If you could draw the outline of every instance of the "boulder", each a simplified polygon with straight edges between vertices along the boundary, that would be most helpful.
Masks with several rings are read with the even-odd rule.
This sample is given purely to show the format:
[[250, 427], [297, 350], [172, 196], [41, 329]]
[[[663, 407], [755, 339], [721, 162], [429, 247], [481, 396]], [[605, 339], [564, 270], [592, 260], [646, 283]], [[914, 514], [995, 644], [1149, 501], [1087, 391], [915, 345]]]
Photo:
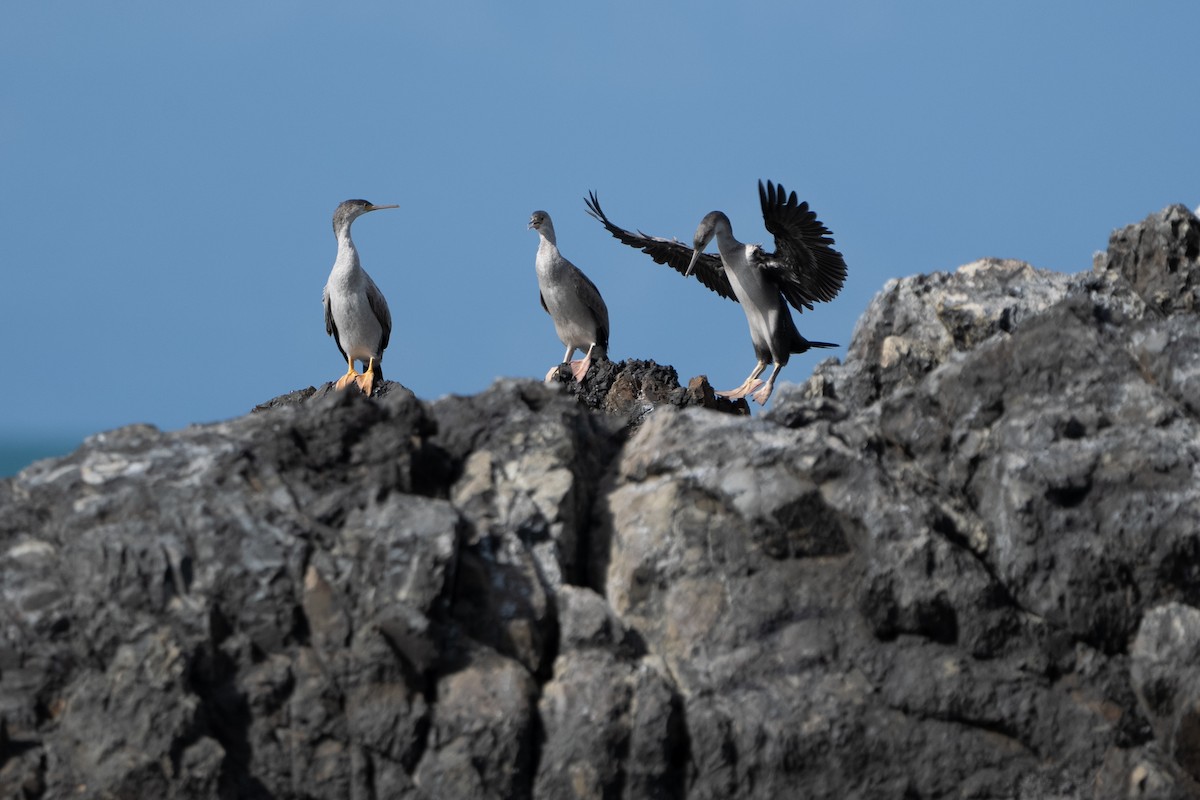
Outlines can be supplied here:
[[241, 418], [169, 433], [138, 425], [94, 435], [72, 455], [37, 463], [0, 486], [0, 796], [19, 798], [693, 798], [1200, 798], [1200, 335], [1193, 288], [1200, 284], [1196, 217], [1174, 206], [1114, 235], [1091, 271], [1069, 276], [999, 259], [888, 282], [859, 321], [845, 361], [825, 360], [801, 386], [781, 386], [765, 414], [716, 398], [701, 375], [682, 387], [672, 369], [649, 361], [597, 362], [582, 382], [502, 379], [481, 394], [425, 402], [390, 380], [371, 398], [321, 385], [277, 397]]

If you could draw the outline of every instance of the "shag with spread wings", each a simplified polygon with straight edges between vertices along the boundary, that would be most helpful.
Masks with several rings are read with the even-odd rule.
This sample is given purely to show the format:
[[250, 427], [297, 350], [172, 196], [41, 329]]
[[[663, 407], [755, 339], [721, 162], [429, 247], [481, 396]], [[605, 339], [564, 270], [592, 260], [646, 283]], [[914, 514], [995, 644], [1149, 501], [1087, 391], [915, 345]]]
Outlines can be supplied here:
[[[758, 188], [765, 227], [775, 238], [776, 252], [770, 253], [756, 246], [750, 260], [799, 312], [812, 308], [813, 303], [830, 301], [838, 294], [844, 283], [847, 272], [842, 254], [833, 248], [831, 232], [817, 217], [806, 202], [800, 202], [795, 192], [788, 193], [783, 186], [760, 180]], [[633, 233], [614, 224], [603, 212], [594, 191], [585, 200], [589, 214], [600, 222], [616, 239], [649, 255], [655, 262], [668, 265], [685, 276], [695, 248], [677, 240], [651, 236], [640, 231]], [[692, 270], [701, 284], [725, 298], [738, 302], [718, 254], [701, 253]]]
[[[814, 303], [832, 300], [843, 286], [847, 272], [842, 255], [834, 248], [831, 233], [808, 206], [781, 185], [759, 181], [759, 193], [765, 227], [775, 238], [776, 252], [766, 252], [761, 246], [744, 244], [734, 237], [729, 217], [721, 211], [712, 211], [702, 218], [690, 247], [681, 242], [628, 231], [613, 224], [603, 212], [594, 191], [585, 199], [589, 214], [601, 222], [614, 238], [689, 277], [693, 273], [706, 288], [741, 304], [746, 315], [757, 360], [755, 368], [740, 387], [720, 394], [737, 400], [751, 393], [761, 405], [769, 398], [780, 369], [787, 364], [791, 354], [806, 352], [810, 348], [837, 347], [833, 343], [810, 341], [800, 334], [787, 308], [788, 303], [798, 311], [812, 308]], [[765, 384], [759, 377], [768, 362], [776, 364]], [[719, 255], [704, 254], [705, 247], [716, 238]]]

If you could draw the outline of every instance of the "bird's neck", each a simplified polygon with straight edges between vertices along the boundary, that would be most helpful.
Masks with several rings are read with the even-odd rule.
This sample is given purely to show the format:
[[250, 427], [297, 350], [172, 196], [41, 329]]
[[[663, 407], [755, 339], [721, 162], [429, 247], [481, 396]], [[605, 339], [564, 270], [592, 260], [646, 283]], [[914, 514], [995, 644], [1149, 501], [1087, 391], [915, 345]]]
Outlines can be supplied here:
[[734, 237], [731, 226], [727, 220], [721, 219], [716, 223], [714, 231], [715, 237], [719, 251], [723, 254], [731, 254], [745, 247], [744, 245]]
[[554, 240], [553, 232], [551, 229], [549, 236], [539, 231], [541, 236], [536, 258], [536, 265], [542, 269], [546, 269], [550, 267], [559, 256], [559, 252]]
[[334, 271], [352, 271], [360, 267], [358, 253], [350, 235], [349, 226], [338, 231], [337, 238], [337, 255], [334, 267]]

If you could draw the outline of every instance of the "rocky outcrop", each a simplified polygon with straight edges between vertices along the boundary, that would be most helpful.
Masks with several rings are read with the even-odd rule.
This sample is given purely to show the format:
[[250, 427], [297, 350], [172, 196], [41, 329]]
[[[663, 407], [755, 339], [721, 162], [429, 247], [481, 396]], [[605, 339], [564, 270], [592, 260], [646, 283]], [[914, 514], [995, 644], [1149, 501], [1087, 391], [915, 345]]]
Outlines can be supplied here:
[[647, 362], [599, 363], [579, 386], [503, 380], [479, 395], [423, 402], [393, 382], [371, 399], [322, 387], [279, 397], [244, 418], [167, 434], [141, 425], [97, 435], [69, 457], [43, 462], [0, 484], [0, 792], [4, 797], [325, 798], [762, 798], [795, 797], [1200, 798], [1200, 328], [1190, 293], [1200, 279], [1194, 216], [1175, 206], [1117, 233], [1091, 272], [1068, 276], [998, 259], [888, 283], [860, 320], [845, 363], [823, 362], [804, 385], [781, 389], [759, 418], [720, 413], [705, 380], [682, 389], [670, 369]]
[[615, 363], [601, 358], [589, 370], [582, 382], [576, 383], [565, 365], [560, 366], [552, 381], [562, 386], [568, 394], [590, 409], [602, 411], [634, 428], [656, 408], [663, 405], [679, 407], [697, 407], [746, 416], [750, 415], [749, 403], [744, 399], [732, 400], [716, 395], [706, 376], [696, 376], [690, 380], [687, 387], [681, 387], [674, 367], [633, 359]]

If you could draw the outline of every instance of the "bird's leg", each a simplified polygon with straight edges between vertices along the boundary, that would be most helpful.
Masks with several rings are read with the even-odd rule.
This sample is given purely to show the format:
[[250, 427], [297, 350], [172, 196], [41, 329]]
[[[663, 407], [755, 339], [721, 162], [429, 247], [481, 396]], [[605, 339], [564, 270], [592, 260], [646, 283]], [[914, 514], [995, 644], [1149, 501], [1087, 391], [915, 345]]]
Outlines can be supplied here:
[[544, 381], [548, 383], [553, 382], [553, 380], [557, 374], [559, 367], [562, 363], [570, 363], [570, 358], [574, 351], [575, 347], [568, 347], [560, 364], [553, 367], [548, 371]]
[[764, 370], [767, 362], [763, 360], [759, 360], [754, 369], [742, 385], [732, 390], [715, 392], [716, 395], [734, 399], [740, 399], [756, 389], [763, 382], [757, 378]]
[[594, 342], [588, 349], [585, 355], [582, 359], [570, 362], [571, 371], [577, 383], [582, 381], [590, 366], [592, 353], [596, 344]]
[[372, 357], [369, 361], [366, 371], [356, 379], [356, 381], [363, 393], [369, 397], [372, 395], [373, 389], [376, 381], [382, 381], [383, 378], [381, 366], [376, 359]]
[[339, 391], [343, 390], [353, 382], [356, 382], [359, 377], [359, 375], [354, 368], [354, 363], [353, 358], [348, 358], [348, 372], [335, 383], [335, 389]]
[[780, 370], [779, 364], [775, 364], [764, 386], [751, 396], [760, 406], [765, 404], [771, 395], [775, 381]]

